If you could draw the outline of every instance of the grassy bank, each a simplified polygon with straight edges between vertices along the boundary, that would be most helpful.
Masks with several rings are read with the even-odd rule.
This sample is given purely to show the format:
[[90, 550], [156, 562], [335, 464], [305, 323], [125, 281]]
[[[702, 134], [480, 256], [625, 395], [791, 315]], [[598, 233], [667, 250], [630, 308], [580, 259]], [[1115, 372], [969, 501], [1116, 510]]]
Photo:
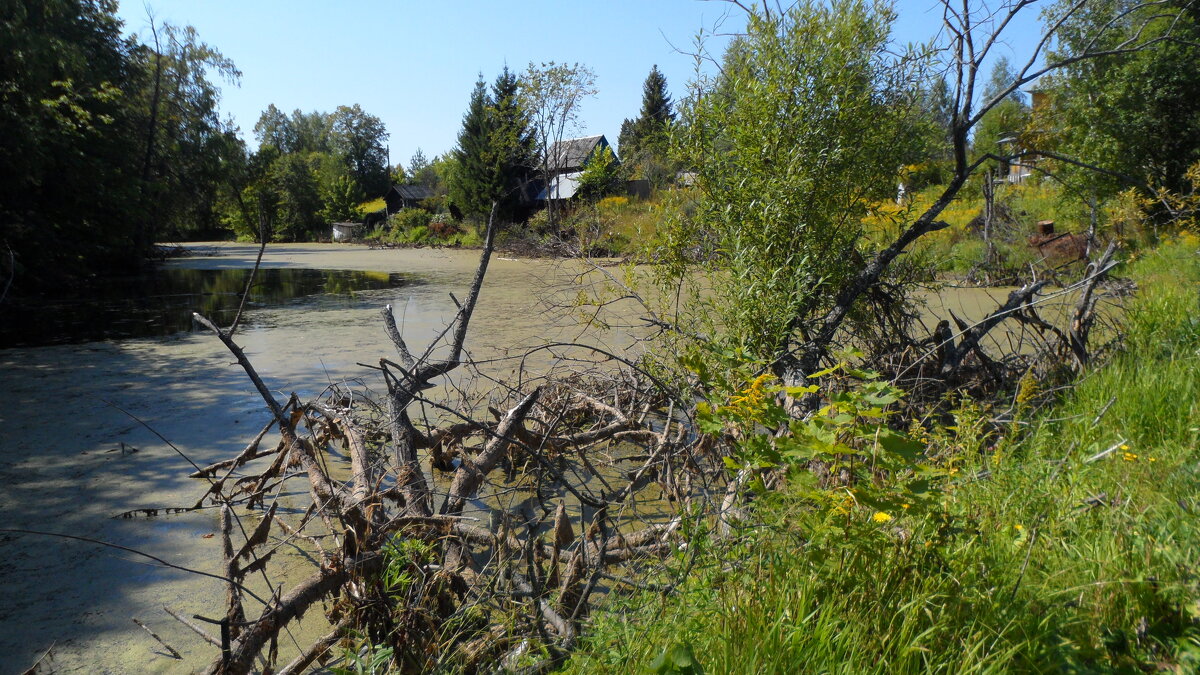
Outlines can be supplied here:
[[885, 513], [859, 505], [846, 509], [837, 527], [815, 516], [810, 501], [794, 490], [759, 500], [750, 527], [701, 549], [687, 581], [672, 595], [642, 593], [613, 600], [592, 618], [590, 636], [566, 668], [575, 672], [700, 672], [785, 672], [1194, 672], [1200, 668], [1200, 485], [1196, 460], [1200, 414], [1200, 263], [1195, 248], [1176, 244], [1145, 253], [1125, 270], [1141, 288], [1129, 308], [1125, 349], [1112, 362], [1087, 375], [1053, 409], [1001, 433], [989, 431], [980, 408], [964, 403], [953, 424], [928, 430], [926, 455], [948, 475], [931, 509]]

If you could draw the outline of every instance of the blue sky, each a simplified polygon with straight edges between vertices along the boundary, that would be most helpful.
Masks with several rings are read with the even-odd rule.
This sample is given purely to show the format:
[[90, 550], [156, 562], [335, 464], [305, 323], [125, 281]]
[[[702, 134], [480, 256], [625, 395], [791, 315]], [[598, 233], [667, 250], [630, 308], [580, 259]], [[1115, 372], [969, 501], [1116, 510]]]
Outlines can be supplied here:
[[[583, 104], [584, 134], [605, 134], [615, 144], [622, 119], [638, 115], [643, 81], [654, 63], [664, 72], [673, 97], [680, 98], [694, 72], [693, 43], [699, 30], [735, 32], [745, 23], [740, 10], [724, 2], [696, 0], [579, 0], [510, 2], [475, 0], [413, 2], [409, 0], [356, 0], [336, 3], [300, 0], [285, 3], [255, 0], [122, 0], [119, 12], [129, 32], [145, 34], [148, 7], [160, 22], [195, 26], [201, 38], [233, 61], [243, 73], [240, 87], [222, 84], [222, 111], [235, 119], [247, 141], [254, 145], [252, 129], [260, 114], [271, 102], [282, 110], [327, 111], [356, 103], [383, 120], [388, 129], [391, 162], [406, 164], [419, 146], [429, 158], [452, 149], [473, 84], [481, 71], [489, 83], [505, 64], [519, 72], [531, 61], [581, 62], [595, 70], [598, 95]], [[931, 0], [899, 0], [896, 36], [899, 42], [928, 40], [939, 28], [941, 14]], [[999, 53], [1027, 54], [1036, 31], [1036, 12], [1029, 12]]]

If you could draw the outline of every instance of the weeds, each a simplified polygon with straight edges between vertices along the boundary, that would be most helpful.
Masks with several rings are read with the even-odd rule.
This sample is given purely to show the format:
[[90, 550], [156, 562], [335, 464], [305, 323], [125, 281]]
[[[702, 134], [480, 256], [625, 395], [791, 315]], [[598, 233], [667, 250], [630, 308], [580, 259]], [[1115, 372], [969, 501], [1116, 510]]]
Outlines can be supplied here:
[[[1029, 424], [1027, 433], [999, 436], [979, 404], [962, 401], [951, 425], [927, 425], [910, 434], [925, 446], [921, 462], [937, 469], [929, 509], [899, 508], [837, 498], [838, 491], [825, 484], [825, 502], [814, 499], [814, 486], [794, 480], [785, 491], [763, 494], [750, 521], [724, 540], [707, 542], [688, 581], [671, 596], [634, 595], [595, 615], [592, 636], [569, 666], [576, 672], [626, 672], [640, 664], [652, 672], [811, 672], [852, 673], [1133, 672], [1151, 670], [1194, 672], [1200, 665], [1200, 505], [1196, 449], [1200, 431], [1200, 326], [1197, 320], [1200, 261], [1195, 251], [1176, 244], [1139, 258], [1131, 271], [1143, 290], [1129, 311], [1126, 349]], [[826, 411], [853, 430], [874, 418], [860, 408], [881, 392], [862, 391], [850, 408]], [[872, 490], [896, 491], [916, 474], [911, 468], [870, 474]], [[732, 397], [725, 411], [713, 406], [710, 420], [744, 419]], [[854, 455], [861, 457], [870, 444], [855, 430]], [[751, 414], [762, 437], [769, 419]], [[1117, 451], [1095, 458], [1116, 442]]]

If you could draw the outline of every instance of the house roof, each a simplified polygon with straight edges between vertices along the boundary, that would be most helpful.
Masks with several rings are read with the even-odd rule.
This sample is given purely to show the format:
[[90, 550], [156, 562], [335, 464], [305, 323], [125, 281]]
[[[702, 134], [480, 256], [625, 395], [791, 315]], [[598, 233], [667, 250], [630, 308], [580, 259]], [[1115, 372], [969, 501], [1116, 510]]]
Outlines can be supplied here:
[[576, 138], [559, 141], [553, 145], [549, 156], [553, 165], [552, 169], [562, 171], [575, 171], [582, 168], [592, 153], [598, 146], [602, 147], [610, 145], [602, 134], [594, 136]]
[[434, 196], [433, 191], [425, 186], [417, 185], [393, 185], [390, 190], [397, 193], [397, 195], [406, 200], [422, 200]]

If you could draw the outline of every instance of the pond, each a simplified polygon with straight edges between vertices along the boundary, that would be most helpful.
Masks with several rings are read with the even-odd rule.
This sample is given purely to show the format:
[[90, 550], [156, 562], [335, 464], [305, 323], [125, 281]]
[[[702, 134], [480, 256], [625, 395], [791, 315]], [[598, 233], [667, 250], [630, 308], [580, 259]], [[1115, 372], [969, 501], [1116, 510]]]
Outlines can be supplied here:
[[[189, 313], [199, 310], [222, 325], [230, 322], [258, 247], [212, 243], [193, 256], [169, 262], [160, 275], [46, 300], [43, 307], [3, 321], [0, 356], [0, 527], [67, 533], [145, 551], [171, 563], [217, 573], [220, 550], [215, 509], [129, 520], [115, 517], [130, 510], [192, 505], [205, 487], [187, 476], [194, 463], [202, 466], [238, 453], [268, 419], [263, 403], [238, 365], [213, 336], [193, 329]], [[423, 350], [453, 316], [473, 277], [479, 253], [453, 250], [374, 250], [352, 245], [272, 245], [268, 250], [237, 339], [279, 401], [293, 392], [313, 398], [329, 383], [374, 375], [363, 366], [395, 354], [383, 331], [379, 309], [390, 303], [413, 350]], [[62, 672], [190, 672], [209, 663], [215, 650], [162, 611], [164, 605], [184, 615], [214, 615], [225, 593], [219, 582], [166, 567], [142, 557], [87, 542], [0, 533], [0, 664], [0, 674], [21, 672], [53, 646], [53, 665]], [[468, 348], [493, 376], [505, 376], [518, 367], [509, 357], [546, 342], [584, 339], [616, 351], [636, 346], [629, 331], [581, 331], [576, 316], [550, 309], [568, 305], [578, 291], [579, 266], [554, 261], [495, 258], [471, 326]], [[930, 302], [934, 316], [951, 306], [965, 319], [980, 316], [1004, 290], [970, 291]], [[284, 560], [273, 585], [312, 571], [300, 550]], [[142, 621], [186, 657], [178, 662], [132, 622]], [[319, 612], [311, 612], [299, 630], [315, 636], [325, 627]], [[295, 644], [309, 644], [306, 635], [296, 634]], [[253, 590], [267, 594], [263, 581]]]
[[[47, 300], [42, 308], [4, 317], [4, 349], [0, 349], [0, 482], [0, 527], [68, 533], [142, 550], [173, 563], [216, 573], [219, 550], [215, 510], [130, 520], [113, 517], [133, 509], [189, 506], [203, 493], [188, 461], [204, 465], [236, 454], [269, 417], [262, 402], [241, 369], [213, 336], [193, 329], [189, 313], [199, 310], [224, 325], [231, 319], [258, 248], [224, 243], [205, 247], [202, 255], [170, 262], [159, 276]], [[478, 252], [445, 250], [377, 250], [343, 245], [270, 246], [237, 338], [279, 400], [293, 392], [312, 398], [328, 383], [372, 374], [361, 366], [395, 354], [382, 329], [379, 309], [391, 303], [409, 345], [421, 351], [446, 325], [457, 310], [449, 294], [464, 298], [477, 265]], [[211, 614], [224, 593], [217, 582], [164, 567], [144, 558], [88, 543], [28, 535], [0, 534], [0, 589], [7, 601], [0, 606], [0, 673], [23, 671], [53, 645], [54, 666], [64, 672], [190, 671], [207, 663], [214, 650], [161, 610], [164, 605], [184, 614]], [[476, 358], [493, 359], [548, 340], [576, 338], [579, 331], [571, 320], [558, 325], [545, 314], [542, 302], [568, 286], [573, 274], [552, 261], [519, 261], [494, 257], [468, 344]], [[187, 658], [177, 662], [131, 620], [142, 620]], [[307, 561], [298, 553], [292, 563], [297, 573], [308, 574]], [[500, 359], [491, 366], [498, 375], [514, 367]], [[319, 632], [321, 621], [315, 612], [304, 625]]]
[[[170, 266], [145, 274], [98, 281], [50, 298], [39, 298], [6, 310], [4, 323], [0, 325], [0, 348], [38, 346], [165, 336], [196, 330], [191, 315], [197, 311], [222, 326], [228, 326], [236, 315], [252, 269], [194, 269]], [[389, 290], [420, 283], [420, 279], [407, 274], [351, 270], [291, 269], [267, 268], [256, 273], [246, 304], [252, 318], [254, 308], [294, 306], [310, 311], [346, 308], [386, 295]]]

